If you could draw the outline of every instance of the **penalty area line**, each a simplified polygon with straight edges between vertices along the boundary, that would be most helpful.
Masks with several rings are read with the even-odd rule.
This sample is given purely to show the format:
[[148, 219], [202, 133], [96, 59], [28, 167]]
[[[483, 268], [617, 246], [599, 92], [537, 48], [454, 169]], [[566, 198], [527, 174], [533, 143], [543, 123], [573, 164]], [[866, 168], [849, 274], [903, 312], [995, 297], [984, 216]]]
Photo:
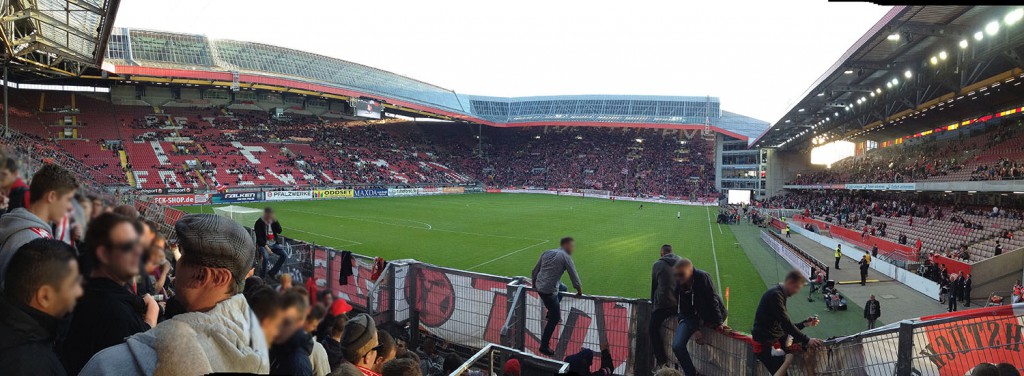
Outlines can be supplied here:
[[299, 232], [321, 237], [348, 242], [347, 246], [363, 245], [363, 243], [356, 241], [317, 233], [298, 229], [289, 227], [283, 227], [288, 230]]
[[545, 244], [549, 242], [549, 240], [544, 240], [542, 241], [519, 249], [514, 251], [512, 251], [506, 254], [484, 262], [466, 269], [467, 270], [473, 270], [477, 268], [491, 263], [510, 256], [526, 250], [537, 246]]

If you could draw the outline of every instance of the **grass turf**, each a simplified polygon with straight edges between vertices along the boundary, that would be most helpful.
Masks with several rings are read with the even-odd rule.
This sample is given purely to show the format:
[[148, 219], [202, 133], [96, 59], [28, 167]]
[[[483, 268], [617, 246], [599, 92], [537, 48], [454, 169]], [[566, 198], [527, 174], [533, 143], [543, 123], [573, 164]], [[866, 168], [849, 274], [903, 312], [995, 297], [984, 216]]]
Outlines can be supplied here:
[[[642, 210], [639, 203], [588, 198], [514, 194], [474, 194], [464, 195], [270, 203], [275, 209], [288, 237], [389, 259], [411, 258], [439, 265], [498, 275], [529, 276], [539, 254], [546, 249], [556, 248], [560, 237], [573, 236], [576, 240], [575, 262], [586, 294], [648, 298], [650, 293], [650, 272], [662, 244], [672, 244], [677, 254], [692, 259], [697, 267], [711, 274], [723, 295], [727, 286], [730, 291], [730, 325], [744, 331], [749, 330], [757, 303], [766, 285], [737, 242], [730, 228], [713, 223], [718, 211], [714, 208], [645, 203]], [[188, 207], [187, 212], [210, 212], [210, 207]], [[245, 205], [261, 209], [267, 203]], [[717, 276], [714, 252], [721, 275]], [[562, 279], [569, 286], [568, 276]], [[683, 219], [675, 218], [680, 211]]]

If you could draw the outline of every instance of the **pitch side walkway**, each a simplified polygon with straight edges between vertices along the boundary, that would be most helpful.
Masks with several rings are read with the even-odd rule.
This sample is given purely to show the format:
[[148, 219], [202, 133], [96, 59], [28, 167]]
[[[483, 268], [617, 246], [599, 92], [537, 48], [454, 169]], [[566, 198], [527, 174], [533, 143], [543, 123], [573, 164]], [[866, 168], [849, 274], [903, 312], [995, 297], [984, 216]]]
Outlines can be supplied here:
[[794, 233], [786, 240], [830, 267], [830, 279], [837, 281], [858, 281], [858, 284], [847, 284], [839, 285], [838, 289], [847, 299], [862, 307], [870, 295], [874, 294], [881, 304], [882, 316], [879, 321], [887, 324], [906, 319], [946, 312], [946, 306], [874, 270], [869, 270], [868, 279], [876, 279], [880, 282], [868, 283], [866, 287], [859, 284], [860, 274], [858, 261], [844, 256], [840, 263], [840, 270], [835, 270], [834, 250], [828, 248], [799, 234]]

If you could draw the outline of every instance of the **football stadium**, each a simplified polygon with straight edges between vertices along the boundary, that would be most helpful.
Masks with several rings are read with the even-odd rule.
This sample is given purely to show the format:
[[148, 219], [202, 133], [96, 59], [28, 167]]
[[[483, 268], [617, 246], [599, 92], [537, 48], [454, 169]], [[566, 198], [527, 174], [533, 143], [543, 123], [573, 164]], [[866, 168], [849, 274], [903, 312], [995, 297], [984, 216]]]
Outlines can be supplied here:
[[[880, 6], [861, 3], [867, 28], [843, 30], [857, 39], [834, 38], [829, 64], [787, 63], [818, 78], [795, 83], [806, 91], [774, 94], [778, 88], [743, 84], [740, 91], [758, 90], [785, 111], [766, 115], [743, 93], [674, 87], [668, 96], [634, 72], [620, 94], [585, 94], [573, 86], [506, 88], [511, 96], [475, 95], [345, 58], [347, 48], [408, 49], [427, 61], [468, 53], [392, 39], [393, 33], [346, 35], [346, 46], [268, 43], [253, 29], [251, 41], [227, 36], [210, 24], [164, 31], [132, 12], [160, 10], [139, 0], [26, 0], [1, 3], [3, 122], [0, 144], [0, 375], [197, 375], [210, 373], [397, 376], [486, 375], [1019, 375], [1024, 369], [1024, 92], [1024, 6]], [[567, 22], [588, 25], [615, 12], [605, 9]], [[226, 16], [220, 21], [242, 30], [257, 25]], [[296, 38], [332, 38], [292, 30]], [[514, 22], [511, 15], [492, 15], [496, 23]], [[208, 5], [187, 12], [215, 15]], [[746, 81], [738, 73], [715, 81]]]

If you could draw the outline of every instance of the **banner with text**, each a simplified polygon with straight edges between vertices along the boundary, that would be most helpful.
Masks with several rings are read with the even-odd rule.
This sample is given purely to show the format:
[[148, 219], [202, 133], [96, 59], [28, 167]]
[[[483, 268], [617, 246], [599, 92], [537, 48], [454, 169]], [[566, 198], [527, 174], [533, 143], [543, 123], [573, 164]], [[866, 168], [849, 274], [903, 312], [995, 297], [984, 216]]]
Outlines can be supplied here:
[[245, 192], [241, 193], [226, 193], [216, 194], [212, 196], [212, 203], [216, 204], [229, 203], [234, 203], [251, 202], [262, 201], [264, 196], [262, 192]]
[[342, 198], [350, 198], [354, 197], [354, 189], [328, 189], [326, 190], [319, 190], [313, 191], [313, 198], [321, 199]]
[[306, 190], [302, 191], [275, 191], [265, 192], [265, 196], [267, 201], [280, 201], [303, 200], [308, 200], [313, 198], [313, 191]]
[[388, 190], [383, 188], [371, 188], [369, 189], [354, 189], [354, 197], [388, 197]]

